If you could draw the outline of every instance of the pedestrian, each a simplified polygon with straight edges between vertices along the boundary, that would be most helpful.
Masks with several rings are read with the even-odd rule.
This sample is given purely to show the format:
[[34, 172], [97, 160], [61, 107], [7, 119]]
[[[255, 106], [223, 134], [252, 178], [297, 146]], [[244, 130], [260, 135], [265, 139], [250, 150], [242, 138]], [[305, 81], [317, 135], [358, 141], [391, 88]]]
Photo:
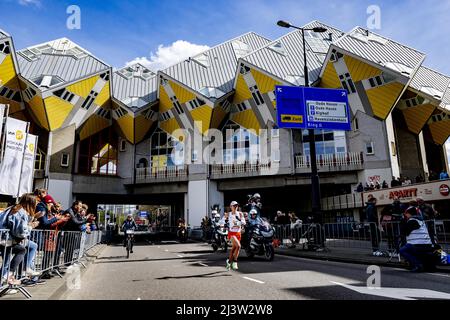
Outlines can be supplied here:
[[[37, 248], [37, 244], [28, 240], [31, 230], [38, 226], [39, 222], [34, 220], [34, 216], [37, 203], [36, 195], [28, 192], [20, 197], [18, 204], [7, 208], [3, 214], [5, 218], [1, 220], [5, 223], [0, 228], [5, 228], [9, 230], [9, 234], [11, 238], [11, 242], [5, 246], [0, 247], [2, 251], [5, 250], [3, 257], [4, 261], [1, 274], [3, 278], [7, 278], [8, 285], [20, 285], [21, 281], [15, 279], [15, 274], [18, 270], [19, 265], [24, 261], [26, 252], [28, 256], [26, 263], [26, 274], [29, 276], [38, 276], [40, 273], [34, 271], [34, 260]], [[10, 255], [14, 256], [10, 261]]]
[[360, 192], [359, 193], [364, 191], [364, 186], [363, 188], [362, 182], [360, 182], [357, 187], [356, 190], [356, 192]]
[[[419, 218], [420, 213], [416, 207], [411, 206], [405, 211], [404, 215], [406, 222], [405, 229], [406, 243], [400, 250], [400, 254], [409, 262], [412, 272], [420, 272], [425, 270], [426, 256], [432, 254], [434, 248], [426, 226], [425, 222]], [[436, 266], [432, 264], [430, 266], [433, 270]]]
[[435, 230], [435, 219], [437, 215], [437, 213], [434, 209], [432, 205], [426, 203], [421, 197], [417, 197], [416, 199], [417, 205], [418, 210], [419, 209], [420, 213], [427, 226], [428, 232], [431, 239], [433, 245], [437, 244], [437, 238]]
[[227, 224], [229, 230], [228, 234], [228, 238], [232, 243], [232, 247], [230, 251], [229, 257], [226, 261], [226, 269], [229, 271], [231, 267], [234, 271], [238, 269], [237, 261], [241, 247], [241, 231], [246, 222], [245, 221], [243, 213], [240, 211], [238, 211], [238, 204], [236, 201], [232, 201], [230, 205], [231, 209], [231, 212], [225, 212], [223, 219], [224, 219], [224, 224]]
[[389, 188], [388, 184], [385, 179], [384, 181], [383, 179], [382, 188], [383, 189]]
[[380, 236], [379, 232], [380, 230], [379, 219], [376, 206], [376, 198], [371, 197], [366, 204], [365, 212], [366, 216], [366, 219], [369, 224], [373, 255], [376, 256], [381, 256], [382, 252], [379, 249]]

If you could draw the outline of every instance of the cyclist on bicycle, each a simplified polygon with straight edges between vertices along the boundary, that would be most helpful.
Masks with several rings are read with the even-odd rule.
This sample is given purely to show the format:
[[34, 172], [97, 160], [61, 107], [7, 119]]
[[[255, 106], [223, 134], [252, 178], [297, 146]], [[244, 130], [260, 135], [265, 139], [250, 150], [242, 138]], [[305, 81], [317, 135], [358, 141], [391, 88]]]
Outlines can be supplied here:
[[[124, 243], [123, 246], [126, 247], [128, 238], [126, 232], [127, 230], [131, 230], [135, 231], [137, 229], [137, 225], [134, 220], [132, 214], [128, 214], [127, 218], [123, 223], [121, 227], [121, 228], [125, 235], [124, 239]], [[131, 243], [130, 253], [133, 253], [133, 245], [134, 235], [131, 235], [132, 240]]]

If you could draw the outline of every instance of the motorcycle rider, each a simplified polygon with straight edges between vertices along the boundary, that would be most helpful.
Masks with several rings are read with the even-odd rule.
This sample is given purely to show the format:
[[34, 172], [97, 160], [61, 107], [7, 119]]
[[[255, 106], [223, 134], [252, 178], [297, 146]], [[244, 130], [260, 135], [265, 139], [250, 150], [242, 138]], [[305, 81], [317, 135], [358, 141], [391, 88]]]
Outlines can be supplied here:
[[[134, 220], [132, 214], [128, 214], [127, 218], [123, 223], [121, 227], [121, 228], [125, 235], [124, 240], [123, 246], [126, 247], [127, 241], [127, 236], [126, 232], [127, 230], [131, 230], [135, 231], [137, 229], [137, 225]], [[133, 253], [133, 247], [134, 235], [131, 235], [132, 239], [131, 244], [130, 253]]]
[[231, 267], [234, 271], [238, 269], [237, 261], [241, 247], [241, 227], [246, 224], [243, 213], [240, 211], [238, 211], [238, 204], [236, 201], [232, 201], [230, 205], [231, 209], [231, 212], [225, 212], [223, 219], [223, 222], [227, 225], [229, 230], [228, 234], [228, 238], [232, 243], [232, 247], [230, 251], [229, 257], [226, 261], [226, 269], [230, 270]]
[[261, 197], [259, 193], [255, 193], [253, 196], [249, 195], [249, 199], [247, 204], [246, 206], [247, 212], [250, 212], [250, 210], [255, 209], [257, 213], [257, 217], [260, 218], [261, 216], [262, 203], [261, 202]]

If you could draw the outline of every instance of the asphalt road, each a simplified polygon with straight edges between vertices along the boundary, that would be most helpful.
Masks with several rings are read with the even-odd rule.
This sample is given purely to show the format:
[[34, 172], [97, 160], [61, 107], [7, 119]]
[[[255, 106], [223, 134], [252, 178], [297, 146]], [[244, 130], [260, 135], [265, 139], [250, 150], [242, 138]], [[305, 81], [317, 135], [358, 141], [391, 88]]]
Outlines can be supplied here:
[[332, 262], [281, 256], [276, 256], [274, 262], [267, 262], [260, 258], [248, 259], [242, 251], [239, 263], [239, 271], [225, 271], [225, 253], [213, 253], [209, 245], [205, 243], [194, 243], [180, 244], [173, 242], [167, 242], [159, 245], [140, 244], [136, 245], [130, 259], [126, 259], [125, 248], [118, 246], [107, 246], [97, 260], [91, 264], [82, 277], [78, 287], [74, 286], [63, 295], [61, 299], [119, 299], [123, 300], [200, 299], [275, 300], [279, 299], [288, 300], [329, 299], [337, 300], [362, 299], [427, 299], [431, 298], [450, 299], [450, 274], [440, 273], [427, 273], [415, 274], [403, 269], [382, 267], [379, 275], [380, 285], [376, 285], [377, 273], [369, 281], [370, 287], [366, 286], [370, 275], [365, 265]]

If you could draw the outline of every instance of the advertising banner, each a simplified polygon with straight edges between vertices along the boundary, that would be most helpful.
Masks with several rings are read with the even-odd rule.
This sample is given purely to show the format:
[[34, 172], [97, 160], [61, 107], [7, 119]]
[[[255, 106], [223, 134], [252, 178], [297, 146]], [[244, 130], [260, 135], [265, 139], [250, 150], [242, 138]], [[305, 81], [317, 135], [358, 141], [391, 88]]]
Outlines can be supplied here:
[[375, 197], [377, 200], [377, 205], [391, 205], [395, 198], [397, 198], [403, 203], [414, 200], [419, 197], [426, 201], [450, 200], [450, 180], [441, 180], [428, 183], [412, 185], [408, 185], [394, 188], [383, 189], [364, 192], [363, 196], [365, 204], [368, 201], [369, 197]]
[[21, 173], [20, 183], [19, 196], [25, 193], [29, 193], [33, 191], [34, 166], [36, 150], [37, 147], [38, 137], [29, 133], [26, 138], [26, 148]]
[[8, 118], [6, 122], [5, 135], [6, 135], [4, 149], [4, 157], [0, 165], [0, 194], [10, 195], [16, 197], [18, 192], [25, 146], [28, 123], [23, 121], [12, 118]]

